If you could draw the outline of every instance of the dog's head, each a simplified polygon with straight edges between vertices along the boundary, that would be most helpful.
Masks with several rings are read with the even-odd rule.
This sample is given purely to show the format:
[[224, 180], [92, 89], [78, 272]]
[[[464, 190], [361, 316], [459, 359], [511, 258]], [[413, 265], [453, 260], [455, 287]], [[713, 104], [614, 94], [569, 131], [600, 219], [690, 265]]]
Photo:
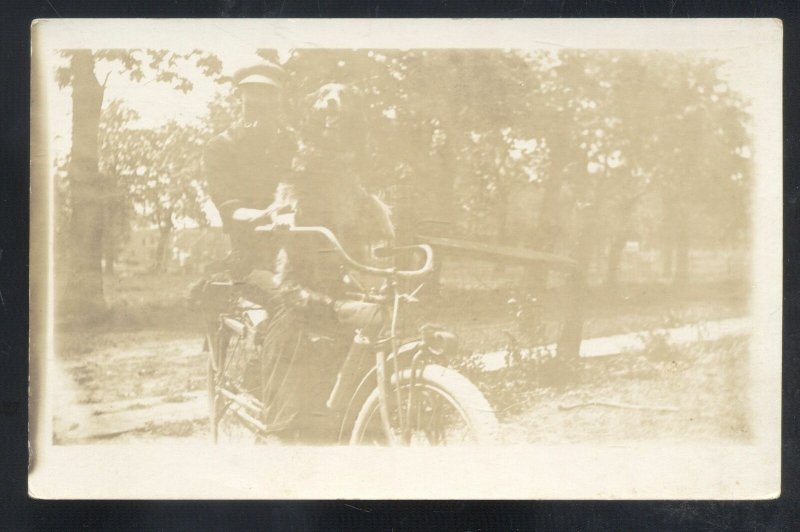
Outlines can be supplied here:
[[334, 83], [324, 85], [305, 98], [305, 114], [302, 121], [301, 134], [303, 142], [318, 149], [340, 152], [359, 150], [363, 148], [366, 130], [365, 117], [362, 108], [362, 96], [359, 90], [352, 86]]

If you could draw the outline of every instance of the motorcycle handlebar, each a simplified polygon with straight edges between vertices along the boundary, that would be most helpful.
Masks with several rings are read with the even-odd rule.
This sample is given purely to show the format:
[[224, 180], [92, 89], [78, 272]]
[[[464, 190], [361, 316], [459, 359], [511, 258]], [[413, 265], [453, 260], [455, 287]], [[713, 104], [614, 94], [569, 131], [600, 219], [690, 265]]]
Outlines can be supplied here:
[[416, 248], [422, 250], [426, 256], [425, 264], [420, 269], [412, 270], [399, 270], [395, 268], [380, 268], [363, 264], [350, 257], [332, 231], [325, 226], [298, 226], [274, 224], [268, 224], [255, 227], [255, 232], [274, 232], [285, 231], [294, 233], [315, 234], [321, 235], [333, 246], [335, 250], [346, 263], [357, 271], [380, 276], [392, 276], [404, 278], [414, 278], [426, 275], [433, 270], [433, 250], [429, 245], [423, 244], [411, 246], [405, 246], [405, 248]]

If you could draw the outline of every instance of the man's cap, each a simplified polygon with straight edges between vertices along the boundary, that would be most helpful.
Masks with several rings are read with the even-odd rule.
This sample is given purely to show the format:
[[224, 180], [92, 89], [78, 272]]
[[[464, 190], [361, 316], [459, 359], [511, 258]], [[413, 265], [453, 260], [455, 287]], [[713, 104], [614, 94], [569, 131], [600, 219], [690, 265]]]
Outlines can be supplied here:
[[236, 71], [233, 76], [233, 82], [234, 86], [239, 87], [245, 85], [264, 85], [282, 88], [284, 82], [285, 74], [284, 70], [279, 66], [273, 63], [263, 62], [242, 68]]

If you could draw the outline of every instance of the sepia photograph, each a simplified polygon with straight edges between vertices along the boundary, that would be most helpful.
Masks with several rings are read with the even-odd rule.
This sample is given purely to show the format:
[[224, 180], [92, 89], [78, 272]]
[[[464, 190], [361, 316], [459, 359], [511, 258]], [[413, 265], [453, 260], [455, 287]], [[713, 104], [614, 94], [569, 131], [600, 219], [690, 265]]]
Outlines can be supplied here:
[[201, 498], [573, 498], [764, 498], [780, 494], [781, 238], [781, 28], [774, 20], [645, 21], [131, 21], [34, 21], [32, 66], [31, 315], [31, 495], [44, 497]]

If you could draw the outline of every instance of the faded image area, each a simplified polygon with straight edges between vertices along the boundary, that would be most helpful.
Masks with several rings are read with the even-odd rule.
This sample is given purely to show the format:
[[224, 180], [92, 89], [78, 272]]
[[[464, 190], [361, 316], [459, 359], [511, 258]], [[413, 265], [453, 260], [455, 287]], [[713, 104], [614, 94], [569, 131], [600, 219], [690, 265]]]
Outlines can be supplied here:
[[581, 50], [349, 49], [254, 50], [248, 56], [210, 47], [188, 53], [166, 49], [61, 49], [48, 76], [50, 162], [54, 185], [55, 359], [48, 369], [54, 445], [144, 442], [283, 445], [430, 445], [606, 443], [626, 442], [747, 443], [753, 438], [749, 365], [753, 169], [749, 103], [729, 56], [707, 52]]

